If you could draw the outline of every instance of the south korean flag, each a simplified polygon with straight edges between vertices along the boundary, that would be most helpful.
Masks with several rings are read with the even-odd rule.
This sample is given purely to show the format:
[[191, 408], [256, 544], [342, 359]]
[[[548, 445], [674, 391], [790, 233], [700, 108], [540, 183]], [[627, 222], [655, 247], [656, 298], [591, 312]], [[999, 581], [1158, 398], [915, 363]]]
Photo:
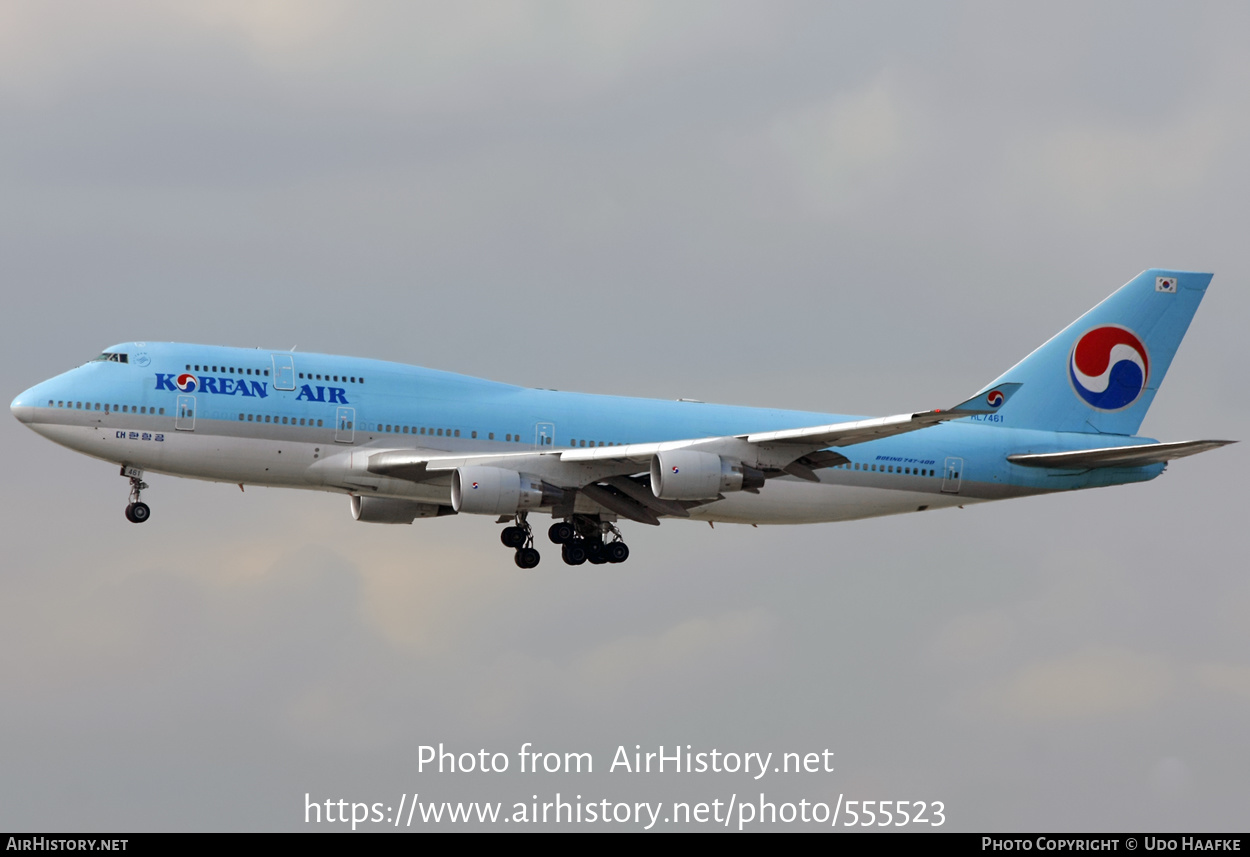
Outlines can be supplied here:
[[1175, 294], [1177, 289], [1177, 279], [1174, 277], [1161, 277], [1156, 277], [1156, 292], [1170, 293]]

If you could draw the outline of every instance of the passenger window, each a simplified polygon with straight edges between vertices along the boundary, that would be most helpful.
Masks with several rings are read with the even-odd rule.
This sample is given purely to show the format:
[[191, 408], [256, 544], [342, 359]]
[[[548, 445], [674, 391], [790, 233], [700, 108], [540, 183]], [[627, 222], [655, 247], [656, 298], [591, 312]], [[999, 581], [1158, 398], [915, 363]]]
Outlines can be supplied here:
[[454, 432], [454, 436], [457, 437], [461, 436], [460, 435], [460, 430], [455, 430]]

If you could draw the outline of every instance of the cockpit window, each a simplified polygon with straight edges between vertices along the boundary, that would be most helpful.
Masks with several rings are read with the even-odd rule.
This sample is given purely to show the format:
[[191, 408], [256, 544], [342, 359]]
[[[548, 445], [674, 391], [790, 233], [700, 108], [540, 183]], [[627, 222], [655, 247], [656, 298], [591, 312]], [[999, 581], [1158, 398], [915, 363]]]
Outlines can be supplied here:
[[105, 352], [95, 359], [95, 362], [109, 362], [128, 363], [128, 354], [124, 353], [109, 352]]

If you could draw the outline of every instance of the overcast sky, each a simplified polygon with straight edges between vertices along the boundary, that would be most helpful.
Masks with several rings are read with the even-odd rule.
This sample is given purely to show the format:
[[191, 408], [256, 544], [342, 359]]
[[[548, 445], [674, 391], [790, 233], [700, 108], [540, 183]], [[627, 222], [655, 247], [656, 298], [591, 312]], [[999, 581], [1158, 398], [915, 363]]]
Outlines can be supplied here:
[[[969, 395], [1145, 267], [1215, 271], [1214, 280], [1142, 431], [1159, 439], [1246, 438], [1247, 225], [1250, 221], [1250, 9], [1241, 3], [570, 3], [264, 2], [57, 4], [0, 0], [0, 245], [7, 324], [0, 369], [9, 397], [124, 340], [169, 340], [361, 355], [559, 389], [868, 414], [947, 406]], [[1244, 444], [1176, 462], [1153, 483], [847, 524], [767, 528], [668, 522], [658, 529], [625, 524], [632, 559], [624, 566], [566, 568], [549, 546], [538, 570], [519, 572], [488, 517], [461, 516], [392, 527], [354, 523], [345, 497], [151, 478], [149, 524], [123, 520], [127, 486], [114, 467], [52, 445], [9, 418], [0, 430], [10, 463], [1, 494], [6, 553], [0, 584], [0, 830], [303, 830], [305, 799], [396, 803], [403, 792], [431, 800], [687, 800], [941, 800], [952, 830], [1245, 830], [1250, 781], [1250, 592], [1245, 556]], [[834, 773], [766, 776], [607, 774], [614, 750], [690, 744], [695, 751], [834, 751]], [[513, 770], [503, 775], [417, 773], [420, 746], [509, 753]], [[594, 755], [593, 775], [519, 775], [515, 754], [521, 745]]]

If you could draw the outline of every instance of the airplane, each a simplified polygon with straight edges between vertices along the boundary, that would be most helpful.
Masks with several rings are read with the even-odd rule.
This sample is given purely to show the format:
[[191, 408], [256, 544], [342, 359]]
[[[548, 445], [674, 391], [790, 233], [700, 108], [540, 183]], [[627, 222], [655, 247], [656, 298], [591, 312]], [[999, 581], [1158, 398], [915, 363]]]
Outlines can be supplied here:
[[31, 387], [12, 401], [11, 411], [23, 424], [58, 444], [117, 465], [131, 486], [125, 517], [134, 524], [148, 521], [151, 509], [141, 498], [147, 472], [229, 483], [318, 490], [348, 495], [355, 520], [393, 525], [458, 513], [494, 516], [519, 568], [533, 568], [539, 561], [529, 514], [551, 514], [550, 538], [568, 565], [622, 563], [630, 554], [616, 523], [623, 519], [655, 526], [665, 519], [754, 524], [792, 524], [840, 521], [1151, 480], [1171, 461], [1232, 443], [1224, 440], [1166, 442], [1135, 436], [1213, 275], [1153, 269], [1140, 274], [971, 397], [953, 407], [872, 418], [710, 404], [689, 400], [663, 401], [534, 389], [426, 368], [352, 357], [191, 344], [130, 342], [109, 348], [86, 364]]

